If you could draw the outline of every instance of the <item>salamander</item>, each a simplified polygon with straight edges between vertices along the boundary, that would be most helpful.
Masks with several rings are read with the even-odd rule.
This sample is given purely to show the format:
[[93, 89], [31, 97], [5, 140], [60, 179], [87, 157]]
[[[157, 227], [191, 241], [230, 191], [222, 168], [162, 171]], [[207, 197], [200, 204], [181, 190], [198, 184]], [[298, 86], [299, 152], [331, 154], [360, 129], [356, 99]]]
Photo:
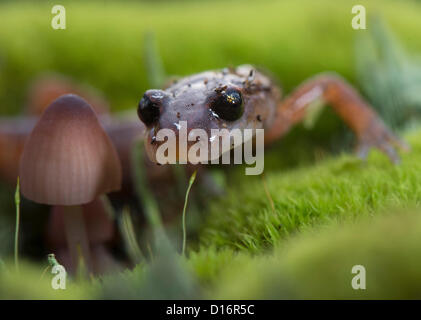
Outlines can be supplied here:
[[[355, 134], [358, 140], [357, 153], [361, 158], [366, 158], [370, 148], [376, 148], [383, 152], [395, 163], [399, 163], [398, 149], [408, 150], [408, 146], [391, 132], [371, 106], [359, 95], [357, 91], [340, 76], [334, 73], [323, 73], [315, 76], [304, 82], [284, 99], [281, 88], [268, 76], [251, 65], [244, 65], [234, 68], [227, 68], [220, 70], [203, 72], [183, 78], [163, 90], [158, 89], [146, 90], [138, 105], [138, 116], [147, 128], [145, 147], [149, 158], [156, 163], [156, 151], [163, 142], [156, 139], [157, 132], [162, 129], [172, 129], [178, 138], [179, 121], [186, 121], [188, 131], [197, 128], [204, 129], [210, 137], [212, 129], [264, 129], [265, 144], [269, 144], [281, 138], [296, 124], [304, 119], [310, 108], [316, 102], [329, 105], [350, 128]], [[193, 144], [189, 143], [188, 148]]]

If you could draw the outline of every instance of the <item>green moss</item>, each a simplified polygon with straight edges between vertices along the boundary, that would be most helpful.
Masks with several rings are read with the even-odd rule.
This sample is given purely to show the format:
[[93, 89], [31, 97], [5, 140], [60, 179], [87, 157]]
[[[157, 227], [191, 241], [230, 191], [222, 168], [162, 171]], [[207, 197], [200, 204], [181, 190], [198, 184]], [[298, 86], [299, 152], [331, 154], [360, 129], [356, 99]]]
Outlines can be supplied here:
[[[326, 139], [341, 128], [333, 115], [327, 113], [314, 130], [306, 131], [300, 127], [266, 153], [265, 181], [275, 206], [273, 210], [264, 189], [262, 177], [244, 177], [244, 167], [229, 167], [227, 195], [210, 205], [208, 218], [200, 233], [200, 250], [188, 252], [188, 258], [181, 258], [181, 265], [191, 272], [187, 276], [177, 263], [179, 259], [140, 265], [133, 270], [96, 281], [91, 286], [87, 283], [71, 284], [72, 289], [63, 293], [52, 291], [47, 280], [38, 285], [42, 267], [22, 265], [20, 275], [6, 271], [0, 261], [0, 298], [102, 298], [201, 297], [200, 293], [212, 297], [241, 298], [340, 298], [419, 297], [421, 261], [417, 256], [419, 251], [421, 220], [418, 213], [383, 215], [392, 208], [419, 207], [421, 196], [421, 129], [406, 135], [413, 148], [412, 152], [403, 156], [402, 166], [392, 166], [382, 154], [374, 153], [365, 164], [350, 155], [326, 158], [326, 154], [347, 145], [341, 135]], [[50, 26], [52, 2], [0, 3], [0, 102], [2, 114], [18, 112], [24, 104], [26, 88], [37, 73], [53, 70], [74, 77], [78, 82], [92, 85], [105, 92], [114, 110], [134, 108], [142, 92], [148, 88], [143, 48], [145, 31], [154, 31], [167, 73], [185, 75], [203, 70], [250, 62], [270, 70], [282, 83], [287, 92], [309, 76], [322, 71], [335, 70], [354, 82], [353, 39], [359, 32], [350, 27], [352, 1], [266, 1], [133, 3], [62, 1], [67, 10], [67, 31], [53, 31]], [[421, 50], [418, 33], [421, 27], [420, 4], [412, 1], [377, 1], [359, 1], [366, 6], [368, 14], [381, 13], [408, 50]], [[357, 292], [350, 289], [351, 269], [356, 263], [367, 267], [367, 290]], [[4, 224], [1, 228], [1, 253], [10, 253], [13, 230]], [[13, 211], [13, 201], [0, 201], [2, 211]], [[191, 273], [197, 278], [200, 290], [196, 289]], [[13, 225], [13, 216], [2, 215], [2, 220], [10, 220]], [[3, 197], [9, 200], [9, 192], [2, 192]]]
[[[421, 295], [421, 260], [418, 253], [421, 249], [421, 219], [420, 210], [412, 212], [396, 212], [373, 218], [367, 218], [356, 224], [333, 224], [327, 228], [319, 228], [291, 238], [272, 254], [243, 259], [227, 265], [220, 273], [216, 286], [209, 296], [213, 298], [238, 299], [279, 299], [286, 298], [301, 299], [305, 298], [318, 299], [419, 299]], [[351, 272], [354, 265], [363, 265], [366, 272], [366, 290], [354, 290], [351, 284], [352, 278], [356, 275]]]
[[412, 152], [402, 155], [402, 164], [397, 166], [391, 164], [383, 154], [374, 151], [366, 163], [350, 155], [345, 155], [320, 161], [313, 166], [305, 166], [290, 170], [278, 169], [266, 173], [265, 177], [269, 193], [274, 202], [275, 210], [273, 211], [265, 191], [262, 177], [240, 176], [237, 171], [235, 182], [231, 183], [224, 198], [211, 204], [207, 221], [202, 231], [201, 243], [206, 246], [227, 247], [257, 253], [270, 247], [292, 234], [317, 224], [322, 224], [334, 220], [352, 219], [367, 215], [372, 215], [391, 207], [405, 207], [411, 205], [419, 205], [421, 197], [421, 188], [419, 182], [421, 178], [421, 131], [419, 130], [407, 135], [407, 139], [412, 147]]
[[[366, 164], [348, 155], [318, 161], [315, 165], [286, 170], [281, 168], [267, 173], [265, 178], [275, 206], [273, 211], [265, 194], [261, 178], [253, 178], [246, 183], [240, 180], [230, 186], [226, 198], [214, 203], [210, 211], [209, 222], [202, 231], [201, 246], [197, 251], [189, 250], [187, 258], [178, 257], [174, 253], [161, 255], [150, 263], [138, 265], [134, 270], [106, 277], [89, 286], [85, 283], [75, 284], [76, 294], [90, 292], [96, 297], [115, 298], [164, 298], [200, 297], [237, 299], [249, 298], [419, 298], [421, 278], [421, 261], [418, 254], [421, 248], [421, 218], [419, 204], [421, 197], [420, 180], [421, 130], [417, 129], [405, 135], [412, 147], [412, 152], [402, 155], [402, 164], [394, 167], [383, 154], [373, 153]], [[26, 282], [34, 282], [41, 269], [24, 270], [22, 280], [5, 275], [5, 271], [0, 272], [2, 283], [13, 289], [15, 297], [50, 297], [50, 293], [33, 286], [27, 289]], [[352, 275], [351, 270], [354, 265], [363, 265], [367, 271], [367, 290], [353, 290], [351, 286]]]
[[68, 277], [66, 281], [66, 290], [53, 290], [51, 283], [54, 276], [50, 273], [51, 269], [43, 275], [46, 266], [35, 265], [25, 262], [20, 262], [19, 273], [15, 269], [14, 264], [10, 263], [3, 266], [0, 263], [0, 300], [3, 299], [95, 299], [98, 293], [94, 287], [88, 281], [76, 282]]
[[[196, 298], [201, 297], [213, 299], [386, 299], [419, 299], [421, 290], [421, 260], [418, 253], [421, 249], [421, 220], [420, 209], [415, 210], [394, 210], [380, 215], [365, 217], [356, 222], [332, 221], [326, 226], [319, 226], [290, 237], [286, 240], [278, 243], [273, 250], [255, 255], [244, 252], [236, 252], [230, 249], [202, 248], [195, 252], [190, 252], [189, 258], [183, 258], [183, 265], [198, 281], [200, 290]], [[153, 277], [152, 286], [135, 287], [144, 277], [151, 278], [140, 265], [133, 271], [127, 271], [120, 275], [110, 277], [101, 289], [107, 298], [120, 298], [132, 294], [129, 298], [145, 298], [155, 296], [160, 292], [172, 292], [171, 298], [180, 298], [184, 293], [172, 282], [163, 282]], [[352, 285], [352, 268], [356, 265], [363, 265], [366, 271], [366, 290], [353, 290]], [[163, 272], [158, 276], [167, 279]], [[109, 283], [114, 283], [110, 292]]]
[[225, 249], [221, 250], [214, 247], [206, 248], [202, 247], [197, 251], [190, 252], [188, 259], [183, 260], [190, 271], [194, 273], [202, 285], [207, 286], [213, 285], [218, 278], [220, 271], [230, 264], [234, 261], [240, 259], [241, 256], [248, 257], [248, 256], [239, 254], [229, 249]]

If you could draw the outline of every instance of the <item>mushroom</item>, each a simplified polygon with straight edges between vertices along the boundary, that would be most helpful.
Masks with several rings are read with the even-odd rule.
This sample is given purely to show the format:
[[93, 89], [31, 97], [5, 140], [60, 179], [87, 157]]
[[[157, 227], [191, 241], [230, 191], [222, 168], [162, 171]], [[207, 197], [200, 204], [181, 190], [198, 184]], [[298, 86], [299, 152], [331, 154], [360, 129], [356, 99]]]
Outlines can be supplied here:
[[24, 146], [26, 140], [36, 122], [34, 117], [22, 119], [20, 118], [8, 118], [0, 118], [0, 180], [3, 180], [11, 186], [15, 186], [19, 169], [19, 162]]
[[[117, 269], [118, 263], [114, 260], [112, 256], [108, 251], [108, 246], [116, 239], [115, 234], [115, 227], [113, 219], [113, 213], [110, 209], [110, 204], [104, 195], [89, 203], [82, 207], [87, 236], [89, 243], [90, 254], [93, 270], [95, 274]], [[64, 262], [69, 272], [75, 272], [75, 267], [70, 260], [70, 253], [67, 247], [67, 240], [64, 232], [65, 228], [64, 226], [63, 211], [61, 206], [52, 206], [51, 211], [50, 218], [47, 226], [46, 237], [49, 250], [56, 253], [60, 260]], [[105, 253], [99, 255], [98, 252]], [[100, 251], [96, 250], [100, 247]]]
[[79, 261], [79, 249], [86, 265], [90, 270], [91, 266], [88, 238], [86, 231], [83, 214], [83, 209], [102, 195], [120, 189], [122, 177], [121, 165], [116, 151], [90, 105], [83, 99], [75, 95], [64, 95], [53, 102], [45, 111], [25, 143], [20, 165], [21, 192], [27, 198], [35, 202], [54, 206], [58, 206], [63, 218], [67, 242], [73, 266], [77, 266]]
[[[83, 206], [82, 208], [87, 235], [90, 245], [94, 244], [107, 243], [113, 239], [115, 228], [113, 220], [113, 214], [108, 208], [110, 205], [105, 197], [98, 197], [91, 202]], [[52, 206], [46, 235], [49, 246], [53, 249], [57, 249], [66, 246], [67, 242], [65, 234], [61, 231], [65, 230], [64, 223], [64, 212], [62, 206]]]
[[[15, 186], [17, 177], [19, 172], [19, 163], [25, 142], [40, 117], [31, 117], [4, 117], [0, 118], [0, 180], [4, 181], [11, 186]], [[145, 129], [142, 123], [137, 120], [134, 113], [110, 115], [99, 115], [98, 118], [116, 149], [122, 164], [123, 172], [123, 192], [128, 195], [132, 194], [131, 152], [134, 141], [143, 136]]]
[[45, 73], [35, 78], [32, 82], [29, 88], [27, 101], [26, 112], [32, 115], [39, 115], [56, 99], [62, 95], [72, 93], [74, 93], [85, 98], [95, 111], [98, 114], [109, 114], [109, 106], [107, 101], [99, 91], [87, 85], [82, 86], [76, 83], [64, 75], [52, 73]]

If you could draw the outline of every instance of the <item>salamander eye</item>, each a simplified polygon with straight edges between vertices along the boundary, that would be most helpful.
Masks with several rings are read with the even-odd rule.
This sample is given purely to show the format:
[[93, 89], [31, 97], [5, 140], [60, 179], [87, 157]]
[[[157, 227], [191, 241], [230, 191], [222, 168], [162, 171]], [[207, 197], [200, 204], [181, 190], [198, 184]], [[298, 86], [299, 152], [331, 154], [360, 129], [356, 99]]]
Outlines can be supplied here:
[[152, 125], [158, 121], [160, 116], [160, 110], [164, 96], [161, 90], [148, 90], [141, 99], [139, 103], [137, 112], [140, 119], [146, 126]]
[[241, 93], [238, 89], [233, 88], [229, 88], [225, 90], [217, 93], [212, 99], [210, 103], [210, 107], [215, 114], [220, 118], [224, 120], [230, 121], [234, 121], [240, 118], [243, 113], [243, 101]]

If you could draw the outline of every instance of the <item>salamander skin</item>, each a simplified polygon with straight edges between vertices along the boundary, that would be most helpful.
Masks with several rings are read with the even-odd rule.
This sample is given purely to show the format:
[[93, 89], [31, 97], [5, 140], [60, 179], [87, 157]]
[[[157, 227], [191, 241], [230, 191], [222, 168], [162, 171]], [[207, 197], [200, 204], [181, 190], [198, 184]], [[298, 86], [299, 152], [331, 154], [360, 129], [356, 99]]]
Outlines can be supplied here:
[[270, 143], [282, 137], [297, 123], [303, 120], [311, 105], [316, 102], [328, 104], [356, 134], [358, 141], [357, 150], [360, 157], [365, 158], [372, 147], [380, 149], [395, 163], [400, 160], [395, 147], [407, 150], [408, 146], [392, 134], [369, 104], [341, 77], [333, 73], [323, 73], [307, 80], [283, 100], [281, 90], [270, 77], [247, 64], [238, 67], [214, 71], [207, 71], [183, 78], [163, 90], [147, 90], [139, 103], [138, 114], [148, 129], [145, 145], [148, 155], [152, 161], [161, 142], [155, 140], [156, 132], [161, 129], [172, 129], [177, 136], [179, 121], [187, 121], [187, 131], [199, 128], [205, 130], [209, 137], [211, 129], [265, 129], [265, 144]]

